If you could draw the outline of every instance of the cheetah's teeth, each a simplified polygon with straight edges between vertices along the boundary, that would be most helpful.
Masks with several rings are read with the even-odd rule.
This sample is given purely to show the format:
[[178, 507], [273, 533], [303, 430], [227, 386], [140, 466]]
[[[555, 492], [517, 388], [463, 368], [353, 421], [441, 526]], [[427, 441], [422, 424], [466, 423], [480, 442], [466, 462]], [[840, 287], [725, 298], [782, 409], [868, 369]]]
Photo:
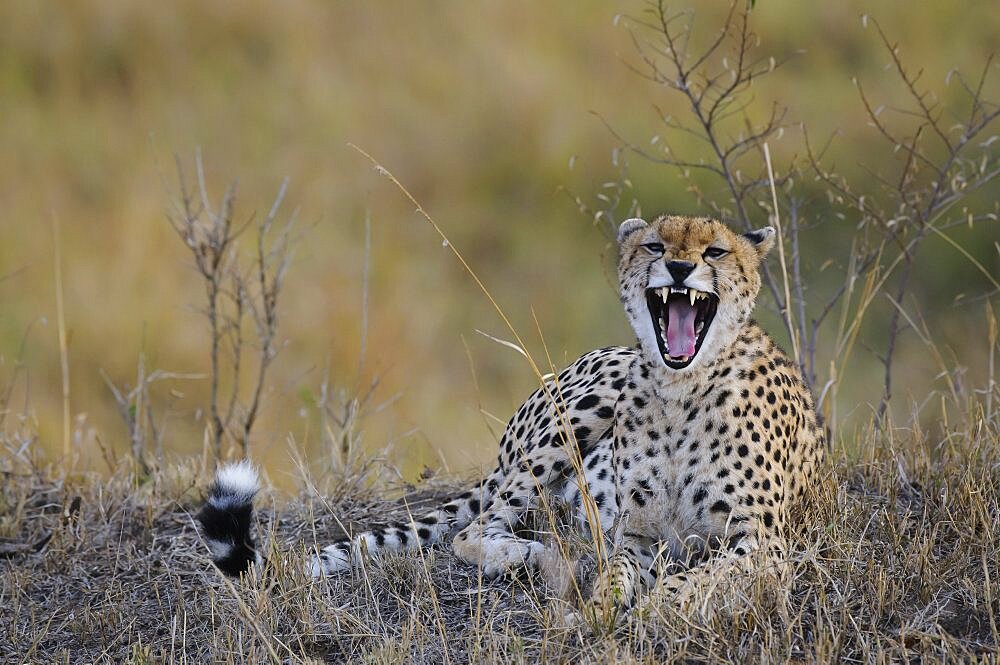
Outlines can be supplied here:
[[669, 286], [656, 289], [663, 303], [667, 302], [670, 295], [675, 294], [689, 297], [688, 298], [692, 307], [697, 300], [707, 299], [711, 296], [708, 292], [682, 286]]

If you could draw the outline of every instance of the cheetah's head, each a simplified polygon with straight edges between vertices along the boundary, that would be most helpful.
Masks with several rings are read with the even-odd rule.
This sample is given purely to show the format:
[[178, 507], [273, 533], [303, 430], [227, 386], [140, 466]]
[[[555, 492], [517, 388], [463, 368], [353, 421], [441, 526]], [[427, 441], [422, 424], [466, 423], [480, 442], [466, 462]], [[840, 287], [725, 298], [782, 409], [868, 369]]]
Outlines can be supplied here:
[[758, 267], [763, 257], [774, 243], [774, 228], [768, 227], [741, 235], [712, 219], [662, 215], [650, 224], [638, 218], [624, 221], [618, 230], [620, 296], [647, 358], [653, 363], [674, 370], [683, 370], [705, 364], [732, 344], [751, 314], [760, 285]]

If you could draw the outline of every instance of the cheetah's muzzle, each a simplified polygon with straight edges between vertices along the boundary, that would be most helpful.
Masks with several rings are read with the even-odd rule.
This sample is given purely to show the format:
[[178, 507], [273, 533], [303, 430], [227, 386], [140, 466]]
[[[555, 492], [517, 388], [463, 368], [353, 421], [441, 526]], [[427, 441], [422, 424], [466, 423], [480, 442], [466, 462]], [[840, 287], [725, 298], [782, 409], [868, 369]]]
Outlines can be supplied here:
[[656, 335], [659, 350], [667, 366], [673, 369], [683, 369], [690, 364], [699, 351], [713, 321], [717, 310], [719, 300], [717, 295], [680, 286], [646, 289], [646, 298]]

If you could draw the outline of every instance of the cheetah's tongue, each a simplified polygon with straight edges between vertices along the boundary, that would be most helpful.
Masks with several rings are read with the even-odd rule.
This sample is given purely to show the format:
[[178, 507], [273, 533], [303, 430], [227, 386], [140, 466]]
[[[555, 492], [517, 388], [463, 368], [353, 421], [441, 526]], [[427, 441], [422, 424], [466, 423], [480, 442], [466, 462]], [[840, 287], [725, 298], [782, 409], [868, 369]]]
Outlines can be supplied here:
[[696, 338], [695, 330], [696, 308], [689, 303], [686, 298], [671, 298], [667, 305], [667, 340], [668, 354], [672, 357], [694, 356], [695, 352]]

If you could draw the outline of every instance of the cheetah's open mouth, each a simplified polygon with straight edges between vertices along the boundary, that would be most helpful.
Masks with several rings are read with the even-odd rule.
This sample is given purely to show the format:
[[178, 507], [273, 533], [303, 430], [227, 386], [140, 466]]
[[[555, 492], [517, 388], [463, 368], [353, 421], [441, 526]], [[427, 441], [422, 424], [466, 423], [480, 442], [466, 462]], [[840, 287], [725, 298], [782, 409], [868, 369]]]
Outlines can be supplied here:
[[659, 350], [667, 366], [673, 369], [681, 369], [689, 365], [700, 349], [715, 316], [719, 300], [717, 295], [680, 286], [646, 289], [648, 308], [656, 331]]

